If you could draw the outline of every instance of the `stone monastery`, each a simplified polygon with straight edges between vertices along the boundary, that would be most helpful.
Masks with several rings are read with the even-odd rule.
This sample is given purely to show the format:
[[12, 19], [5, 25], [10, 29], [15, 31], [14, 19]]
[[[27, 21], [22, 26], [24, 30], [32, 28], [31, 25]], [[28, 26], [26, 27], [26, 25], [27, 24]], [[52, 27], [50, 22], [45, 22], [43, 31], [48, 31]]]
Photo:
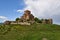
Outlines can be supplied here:
[[[27, 10], [25, 10], [23, 15], [21, 16], [20, 20], [16, 21], [5, 21], [4, 24], [17, 24], [26, 25], [30, 25], [34, 23], [35, 22], [34, 17], [31, 13], [31, 11]], [[48, 20], [43, 19], [42, 22], [42, 24], [52, 24], [53, 23], [52, 19], [46, 19]]]

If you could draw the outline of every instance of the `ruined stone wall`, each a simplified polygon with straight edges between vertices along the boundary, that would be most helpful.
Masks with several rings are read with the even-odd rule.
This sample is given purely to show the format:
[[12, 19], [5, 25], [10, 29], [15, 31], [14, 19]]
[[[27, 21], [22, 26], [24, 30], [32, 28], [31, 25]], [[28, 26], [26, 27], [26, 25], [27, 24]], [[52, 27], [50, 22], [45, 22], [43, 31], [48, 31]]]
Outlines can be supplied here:
[[53, 24], [53, 20], [51, 19], [49, 19], [49, 23], [52, 24]]
[[42, 22], [42, 24], [53, 24], [53, 20], [51, 19], [43, 19]]
[[8, 25], [12, 22], [10, 21], [5, 21], [4, 24], [6, 25]]

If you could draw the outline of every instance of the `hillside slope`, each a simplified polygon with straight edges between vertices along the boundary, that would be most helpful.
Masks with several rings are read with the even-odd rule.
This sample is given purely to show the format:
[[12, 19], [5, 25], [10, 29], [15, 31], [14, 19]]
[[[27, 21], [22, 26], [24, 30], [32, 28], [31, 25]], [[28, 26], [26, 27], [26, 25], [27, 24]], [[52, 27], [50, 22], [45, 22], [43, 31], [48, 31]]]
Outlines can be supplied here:
[[59, 25], [55, 25], [43, 24], [34, 24], [29, 26], [23, 25], [0, 25], [0, 40], [60, 40], [60, 26]]

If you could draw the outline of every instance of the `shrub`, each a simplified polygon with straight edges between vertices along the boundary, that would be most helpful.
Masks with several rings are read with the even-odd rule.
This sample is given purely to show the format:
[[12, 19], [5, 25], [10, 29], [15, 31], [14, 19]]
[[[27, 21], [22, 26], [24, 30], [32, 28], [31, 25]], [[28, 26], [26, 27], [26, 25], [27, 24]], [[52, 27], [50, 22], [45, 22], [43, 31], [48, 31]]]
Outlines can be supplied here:
[[36, 17], [34, 18], [35, 22], [40, 23], [42, 23], [42, 20], [41, 20]]

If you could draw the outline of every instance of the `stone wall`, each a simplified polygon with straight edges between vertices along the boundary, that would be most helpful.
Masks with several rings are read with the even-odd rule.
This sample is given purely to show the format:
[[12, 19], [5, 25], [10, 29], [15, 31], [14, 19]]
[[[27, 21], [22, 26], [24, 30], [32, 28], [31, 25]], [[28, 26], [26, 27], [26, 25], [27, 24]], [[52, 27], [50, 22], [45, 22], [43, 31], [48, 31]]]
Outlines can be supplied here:
[[53, 20], [51, 19], [43, 19], [42, 22], [42, 24], [53, 24]]
[[6, 25], [15, 24], [26, 25], [31, 25], [31, 23], [26, 22], [22, 22], [10, 21], [5, 21], [4, 24]]
[[10, 24], [15, 24], [26, 25], [32, 25], [30, 23], [26, 22], [15, 22], [17, 23], [12, 23]]
[[8, 25], [12, 22], [10, 21], [5, 21], [4, 24], [6, 25]]

